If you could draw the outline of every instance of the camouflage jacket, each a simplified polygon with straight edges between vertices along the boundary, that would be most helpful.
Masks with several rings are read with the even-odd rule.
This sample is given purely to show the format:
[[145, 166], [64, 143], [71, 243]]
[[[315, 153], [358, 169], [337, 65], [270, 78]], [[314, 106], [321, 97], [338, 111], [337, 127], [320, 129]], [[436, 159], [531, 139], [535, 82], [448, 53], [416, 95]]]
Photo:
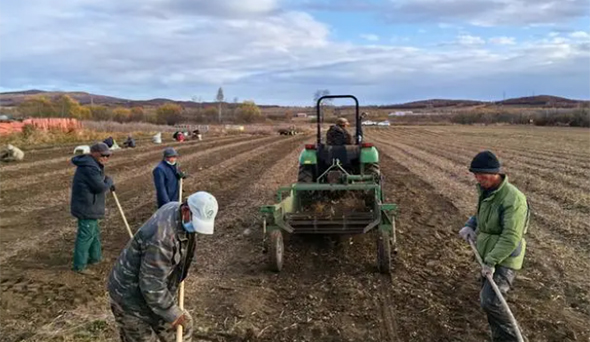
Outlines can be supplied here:
[[353, 144], [352, 137], [346, 129], [336, 125], [331, 126], [326, 134], [327, 141], [327, 145], [348, 145]]
[[179, 202], [169, 202], [158, 210], [137, 232], [125, 248], [116, 262], [108, 280], [108, 289], [111, 299], [120, 305], [124, 310], [133, 312], [139, 316], [153, 317], [154, 314], [168, 322], [172, 322], [182, 314], [175, 300], [179, 283], [186, 277], [195, 250], [194, 246], [195, 236], [186, 232], [183, 228], [179, 207]]

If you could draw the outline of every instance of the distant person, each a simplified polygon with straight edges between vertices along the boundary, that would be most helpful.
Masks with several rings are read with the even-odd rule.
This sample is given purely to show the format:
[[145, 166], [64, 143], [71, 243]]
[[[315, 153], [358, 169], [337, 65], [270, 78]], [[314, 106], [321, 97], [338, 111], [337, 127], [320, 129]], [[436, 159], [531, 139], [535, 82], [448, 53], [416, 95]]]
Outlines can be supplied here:
[[18, 148], [10, 144], [8, 144], [6, 148], [0, 153], [0, 160], [4, 162], [9, 162], [22, 161], [24, 158], [24, 152]]
[[134, 139], [130, 136], [129, 135], [123, 144], [123, 147], [128, 148], [135, 148], [136, 146], [135, 139]]
[[218, 212], [218, 201], [209, 193], [201, 191], [190, 195], [184, 202], [172, 201], [160, 208], [138, 230], [118, 258], [108, 278], [108, 290], [111, 308], [119, 333], [120, 339], [124, 342], [136, 342], [175, 341], [176, 329], [180, 324], [183, 328], [183, 341], [188, 342], [192, 341], [193, 327], [192, 317], [186, 309], [181, 309], [175, 300], [179, 284], [187, 278], [196, 248], [196, 233], [210, 235], [214, 233], [215, 218]]
[[90, 153], [73, 157], [71, 161], [77, 168], [73, 178], [71, 196], [71, 214], [78, 219], [78, 227], [74, 250], [73, 270], [84, 275], [93, 275], [94, 271], [88, 270], [87, 266], [100, 262], [102, 258], [99, 225], [98, 220], [104, 218], [105, 212], [105, 195], [108, 190], [115, 191], [115, 187], [112, 179], [104, 174], [104, 166], [111, 156], [111, 152], [106, 144], [101, 142], [91, 146]]
[[158, 208], [172, 201], [179, 201], [179, 180], [187, 177], [184, 173], [180, 171], [177, 164], [177, 160], [179, 156], [175, 149], [171, 148], [166, 148], [163, 153], [163, 160], [153, 169], [153, 178], [156, 190]]
[[478, 183], [477, 187], [479, 196], [476, 214], [470, 218], [458, 234], [467, 241], [474, 241], [478, 252], [484, 263], [482, 270], [482, 286], [480, 296], [480, 305], [487, 315], [493, 342], [517, 341], [516, 332], [510, 321], [509, 317], [485, 276], [492, 275], [503, 296], [513, 287], [516, 271], [521, 270], [526, 250], [526, 243], [524, 236], [527, 231], [530, 214], [527, 199], [524, 194], [508, 181], [508, 177], [500, 171], [500, 163], [496, 156], [490, 151], [485, 151], [476, 155], [472, 161], [469, 169], [473, 174]]
[[354, 143], [352, 137], [346, 128], [350, 125], [346, 118], [338, 118], [335, 125], [331, 126], [327, 132], [326, 136], [327, 140], [327, 145], [350, 145]]
[[181, 142], [185, 140], [185, 136], [183, 132], [178, 131], [173, 134], [173, 139], [179, 142]]
[[109, 148], [112, 152], [112, 150], [116, 150], [120, 149], [120, 147], [117, 143], [115, 139], [111, 136], [112, 137], [109, 137], [103, 141]]
[[203, 140], [202, 139], [202, 135], [199, 129], [195, 129], [193, 132], [193, 137], [197, 139], [199, 141]]

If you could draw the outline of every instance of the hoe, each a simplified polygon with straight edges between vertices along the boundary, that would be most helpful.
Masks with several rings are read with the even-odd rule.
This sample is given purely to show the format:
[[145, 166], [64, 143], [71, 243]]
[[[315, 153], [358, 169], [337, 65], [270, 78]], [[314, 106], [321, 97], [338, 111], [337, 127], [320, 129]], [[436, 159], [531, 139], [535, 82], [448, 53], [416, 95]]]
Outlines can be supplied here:
[[[353, 95], [330, 95], [319, 98], [316, 105], [317, 117], [317, 144], [306, 144], [299, 157], [299, 171], [297, 183], [277, 189], [277, 203], [260, 207], [263, 218], [264, 247], [267, 252], [270, 269], [277, 272], [283, 268], [284, 251], [283, 234], [317, 234], [329, 236], [338, 235], [373, 234], [376, 242], [377, 265], [380, 272], [389, 274], [391, 267], [391, 253], [396, 251], [395, 222], [393, 213], [397, 208], [395, 204], [384, 203], [383, 180], [379, 170], [379, 154], [377, 149], [372, 143], [364, 142], [358, 100]], [[350, 98], [354, 100], [356, 125], [353, 145], [329, 145], [322, 141], [322, 129], [321, 100], [335, 98]]]

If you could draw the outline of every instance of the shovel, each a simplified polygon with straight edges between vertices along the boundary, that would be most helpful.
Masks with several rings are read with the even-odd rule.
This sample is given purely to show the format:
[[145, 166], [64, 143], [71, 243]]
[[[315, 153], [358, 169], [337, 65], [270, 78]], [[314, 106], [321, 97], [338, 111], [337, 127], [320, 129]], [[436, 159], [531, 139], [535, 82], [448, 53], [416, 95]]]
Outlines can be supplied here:
[[[181, 281], [179, 285], [179, 308], [184, 311], [184, 281]], [[177, 327], [176, 342], [183, 342], [183, 327], [182, 325], [178, 325]], [[183, 180], [184, 179], [180, 178], [179, 189], [179, 201], [182, 205], [182, 194]]]
[[133, 238], [133, 234], [127, 221], [115, 191], [112, 191], [112, 194], [114, 198], [121, 215], [124, 222], [130, 238]]
[[[520, 330], [518, 324], [507, 303], [500, 290], [494, 281], [493, 276], [489, 274], [485, 276], [492, 287], [495, 293], [500, 300], [510, 319], [512, 325], [515, 329], [518, 341], [520, 342], [524, 342], [524, 340]], [[483, 267], [483, 262], [472, 240], [468, 240], [471, 247], [479, 264]]]

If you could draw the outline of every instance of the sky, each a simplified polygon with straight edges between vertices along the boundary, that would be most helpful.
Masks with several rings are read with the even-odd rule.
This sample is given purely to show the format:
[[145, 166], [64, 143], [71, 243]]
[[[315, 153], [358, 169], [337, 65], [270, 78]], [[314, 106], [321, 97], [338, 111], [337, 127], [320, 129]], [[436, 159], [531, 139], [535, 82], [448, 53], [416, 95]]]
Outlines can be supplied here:
[[201, 0], [26, 0], [3, 0], [0, 6], [0, 92], [30, 89], [80, 91], [139, 100], [157, 98], [183, 100], [214, 101], [219, 86], [223, 88], [226, 101], [252, 100], [260, 104], [311, 105], [316, 90], [327, 89], [333, 94], [353, 94], [364, 104], [388, 104], [435, 98], [490, 100], [543, 94], [590, 100], [590, 2], [586, 0]]

